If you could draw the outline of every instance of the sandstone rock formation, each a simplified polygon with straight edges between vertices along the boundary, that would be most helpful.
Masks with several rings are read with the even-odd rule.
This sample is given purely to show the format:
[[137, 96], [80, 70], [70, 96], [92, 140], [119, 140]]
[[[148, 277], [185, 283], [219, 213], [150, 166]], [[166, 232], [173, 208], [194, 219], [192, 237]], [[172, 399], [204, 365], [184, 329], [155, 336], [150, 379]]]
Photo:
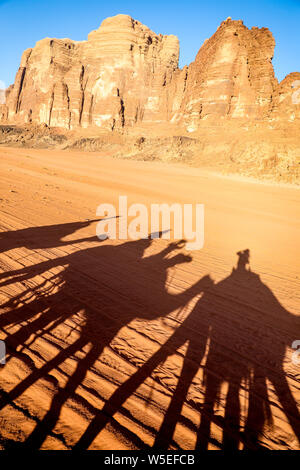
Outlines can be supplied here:
[[166, 115], [164, 89], [169, 83], [178, 65], [179, 43], [177, 37], [157, 35], [137, 21], [126, 15], [118, 15], [104, 20], [99, 29], [90, 33], [87, 41], [75, 42], [68, 39], [45, 39], [37, 43], [35, 47], [24, 52], [14, 85], [7, 98], [8, 114], [9, 121], [20, 123], [27, 122], [46, 123], [50, 126], [64, 127], [70, 129], [78, 127], [98, 126], [113, 129], [132, 125], [141, 120], [155, 121]]
[[279, 121], [283, 119], [291, 122], [296, 121], [300, 119], [300, 73], [294, 72], [285, 77], [285, 79], [276, 87], [274, 95], [272, 101], [272, 109], [271, 116], [273, 120]]
[[267, 117], [271, 106], [272, 96], [277, 85], [271, 61], [273, 56], [275, 41], [269, 30], [265, 28], [260, 29], [256, 28], [249, 29], [243, 25], [243, 21], [233, 21], [229, 19], [222, 23], [215, 34], [205, 42], [199, 51], [194, 62], [189, 66], [188, 70], [182, 72], [186, 81], [186, 85], [181, 104], [173, 103], [173, 111], [178, 113], [173, 116], [173, 120], [184, 122], [188, 129], [192, 131], [196, 129], [200, 120], [222, 118], [244, 118], [251, 119]]
[[4, 89], [0, 89], [0, 105], [6, 104], [5, 103], [6, 99], [5, 98], [5, 91]]
[[71, 129], [94, 127], [110, 130], [128, 128], [144, 123], [152, 123], [157, 127], [161, 122], [179, 126], [190, 132], [197, 130], [204, 120], [222, 123], [224, 120], [271, 121], [283, 120], [288, 121], [300, 119], [299, 105], [293, 98], [298, 96], [295, 83], [300, 79], [300, 74], [291, 74], [279, 85], [274, 75], [272, 60], [275, 42], [271, 32], [265, 28], [259, 29], [254, 27], [250, 30], [240, 21], [234, 21], [229, 18], [221, 24], [215, 34], [203, 44], [194, 62], [188, 67], [178, 69], [179, 43], [175, 36], [157, 35], [139, 22], [126, 15], [118, 15], [103, 21], [99, 29], [90, 33], [86, 41], [78, 42], [67, 39], [44, 39], [38, 42], [35, 47], [24, 52], [14, 85], [7, 90], [6, 105], [0, 109], [0, 120], [18, 124], [31, 123]]

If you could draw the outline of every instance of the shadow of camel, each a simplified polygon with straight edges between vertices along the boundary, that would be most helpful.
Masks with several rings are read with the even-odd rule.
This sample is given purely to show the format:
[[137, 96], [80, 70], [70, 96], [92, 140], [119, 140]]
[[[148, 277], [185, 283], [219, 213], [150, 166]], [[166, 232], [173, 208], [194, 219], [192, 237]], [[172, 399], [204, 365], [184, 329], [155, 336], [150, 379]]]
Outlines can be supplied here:
[[[211, 427], [213, 422], [222, 429], [223, 437], [221, 447], [225, 449], [238, 449], [242, 443], [244, 449], [262, 449], [261, 437], [267, 424], [272, 422], [269, 393], [275, 393], [280, 407], [299, 442], [300, 436], [300, 422], [297, 404], [289, 387], [283, 367], [286, 349], [295, 338], [295, 332], [299, 330], [299, 318], [284, 309], [269, 288], [263, 283], [258, 275], [247, 268], [250, 254], [249, 249], [238, 253], [238, 265], [227, 278], [215, 284], [209, 276], [205, 276], [180, 294], [170, 294], [166, 288], [168, 268], [191, 261], [190, 257], [179, 253], [170, 257], [174, 250], [182, 247], [182, 243], [171, 243], [161, 252], [145, 257], [145, 251], [153, 242], [150, 238], [125, 243], [116, 246], [105, 244], [75, 252], [9, 273], [12, 282], [31, 279], [46, 272], [54, 272], [53, 276], [48, 276], [38, 289], [29, 289], [27, 302], [23, 300], [24, 294], [17, 296], [3, 306], [11, 310], [0, 315], [0, 328], [26, 321], [26, 325], [6, 337], [7, 351], [26, 360], [26, 354], [20, 355], [16, 350], [32, 337], [36, 338], [52, 331], [60, 324], [82, 312], [84, 320], [81, 324], [78, 338], [39, 368], [29, 361], [32, 372], [1, 400], [1, 408], [17, 398], [41, 377], [47, 378], [52, 370], [60, 366], [67, 358], [74, 357], [89, 344], [90, 348], [77, 362], [76, 368], [62, 388], [58, 386], [49, 409], [23, 444], [31, 448], [40, 448], [57, 423], [66, 400], [74, 395], [89, 371], [102, 354], [104, 347], [110, 344], [121, 328], [138, 318], [147, 323], [152, 320], [165, 317], [177, 309], [182, 309], [197, 295], [202, 294], [192, 310], [154, 354], [111, 395], [102, 409], [93, 411], [95, 415], [73, 449], [86, 449], [127, 400], [156, 368], [183, 345], [188, 344], [179, 378], [160, 427], [156, 433], [153, 447], [166, 449], [174, 446], [175, 427], [182, 419], [182, 409], [185, 404], [196, 409], [201, 416], [196, 443], [190, 446], [205, 450], [212, 440]], [[203, 372], [203, 399], [199, 396], [197, 402], [189, 398], [189, 390], [201, 365]], [[241, 417], [240, 395], [249, 396], [246, 418]], [[215, 409], [219, 402], [223, 403], [225, 411], [223, 417], [216, 413]], [[54, 269], [59, 266], [65, 268], [57, 274]], [[227, 393], [221, 388], [227, 383]], [[6, 282], [6, 273], [0, 276]], [[58, 241], [62, 238], [57, 231]]]
[[[249, 249], [239, 253], [238, 265], [227, 278], [216, 284], [207, 276], [198, 282], [199, 290], [203, 295], [193, 310], [161, 348], [131, 377], [122, 386], [118, 388], [88, 427], [74, 449], [87, 449], [106, 424], [122, 405], [157, 367], [184, 344], [188, 342], [187, 350], [179, 379], [160, 428], [156, 435], [153, 447], [167, 449], [174, 443], [172, 440], [176, 425], [180, 421], [183, 404], [187, 399], [188, 391], [204, 357], [206, 345], [209, 344], [204, 370], [204, 403], [199, 409], [201, 420], [197, 435], [196, 449], [207, 449], [211, 437], [210, 426], [213, 421], [223, 429], [223, 449], [237, 450], [241, 441], [246, 449], [257, 449], [262, 447], [259, 442], [264, 426], [270, 422], [271, 414], [267, 386], [267, 379], [272, 383], [280, 404], [299, 442], [300, 440], [300, 418], [298, 408], [289, 387], [283, 367], [286, 348], [294, 339], [297, 326], [299, 331], [299, 319], [284, 309], [267, 286], [263, 284], [258, 275], [246, 269], [250, 254]], [[248, 413], [243, 432], [240, 428], [241, 413], [240, 406], [240, 392], [244, 381], [249, 394]], [[224, 398], [225, 414], [223, 418], [214, 415], [214, 408], [220, 398], [221, 387], [223, 383], [228, 383], [228, 393]]]
[[[0, 253], [19, 247], [25, 247], [29, 249], [44, 249], [61, 247], [76, 243], [79, 243], [87, 241], [92, 241], [92, 237], [86, 237], [70, 241], [64, 241], [63, 239], [79, 230], [89, 226], [94, 222], [99, 221], [99, 219], [95, 219], [93, 220], [79, 221], [61, 224], [43, 226], [41, 227], [33, 227], [17, 230], [8, 231], [4, 232], [0, 232]], [[97, 237], [94, 237], [93, 241], [97, 241]]]
[[[165, 249], [157, 254], [143, 258], [144, 253], [153, 241], [150, 237], [144, 240], [132, 241], [117, 246], [101, 245], [90, 248], [13, 272], [9, 273], [13, 278], [10, 282], [14, 282], [14, 275], [23, 281], [52, 270], [58, 266], [64, 267], [64, 271], [50, 278], [51, 287], [46, 288], [43, 283], [35, 292], [31, 289], [29, 302], [19, 304], [24, 296], [24, 292], [2, 306], [10, 311], [0, 315], [0, 327], [27, 321], [18, 331], [7, 336], [6, 343], [8, 352], [21, 358], [32, 368], [32, 373], [12, 390], [9, 395], [9, 400], [14, 400], [39, 379], [48, 375], [50, 371], [57, 367], [69, 357], [82, 350], [89, 343], [92, 348], [78, 364], [76, 370], [70, 377], [65, 387], [58, 390], [46, 415], [27, 440], [27, 445], [33, 448], [39, 448], [57, 421], [63, 405], [83, 381], [87, 372], [100, 356], [105, 346], [109, 345], [120, 329], [136, 318], [150, 320], [166, 315], [171, 311], [185, 304], [187, 297], [193, 288], [183, 294], [173, 295], [168, 294], [165, 288], [168, 267], [191, 261], [191, 257], [181, 254], [168, 257], [173, 251], [182, 246], [182, 242], [169, 244]], [[37, 369], [24, 353], [17, 351], [32, 335], [36, 338], [49, 332], [84, 309], [84, 323], [81, 327], [79, 338], [67, 348], [62, 350], [42, 367]], [[150, 287], [146, 277], [150, 272], [153, 277]], [[7, 400], [2, 400], [1, 407], [5, 406]], [[101, 290], [101, 297], [95, 294]], [[6, 277], [1, 274], [0, 279]]]

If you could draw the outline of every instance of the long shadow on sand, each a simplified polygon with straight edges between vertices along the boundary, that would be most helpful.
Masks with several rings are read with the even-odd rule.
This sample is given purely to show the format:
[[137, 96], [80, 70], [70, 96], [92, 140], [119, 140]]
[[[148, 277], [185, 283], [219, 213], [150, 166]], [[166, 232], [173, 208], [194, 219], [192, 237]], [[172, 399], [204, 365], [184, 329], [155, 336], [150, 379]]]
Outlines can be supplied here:
[[[202, 295], [193, 309], [158, 350], [126, 381], [117, 388], [101, 410], [95, 410], [93, 418], [74, 449], [87, 449], [96, 437], [126, 401], [158, 366], [188, 341], [188, 346], [180, 376], [161, 425], [155, 436], [154, 448], [167, 448], [175, 445], [174, 436], [176, 424], [182, 420], [182, 408], [185, 403], [197, 409], [200, 417], [196, 448], [206, 449], [212, 440], [211, 427], [213, 422], [223, 430], [222, 448], [229, 449], [246, 448], [261, 448], [260, 438], [266, 425], [271, 425], [272, 418], [268, 390], [268, 382], [272, 384], [280, 406], [292, 428], [296, 437], [300, 440], [300, 420], [297, 405], [289, 387], [283, 367], [286, 347], [291, 345], [300, 320], [284, 309], [269, 288], [248, 268], [250, 251], [238, 252], [238, 263], [229, 276], [217, 284], [207, 275], [180, 294], [170, 294], [166, 288], [168, 268], [191, 261], [191, 257], [173, 252], [183, 244], [171, 243], [161, 252], [144, 257], [145, 251], [153, 241], [149, 238], [115, 246], [101, 243], [95, 246], [1, 275], [2, 283], [31, 280], [38, 275], [42, 276], [47, 272], [42, 285], [10, 300], [4, 307], [10, 310], [0, 315], [0, 329], [19, 323], [26, 324], [6, 338], [8, 353], [19, 357], [30, 365], [32, 372], [1, 401], [1, 407], [16, 399], [41, 377], [46, 378], [67, 359], [89, 348], [77, 362], [75, 370], [68, 378], [64, 387], [58, 387], [49, 409], [23, 445], [32, 448], [40, 448], [47, 437], [54, 429], [66, 400], [75, 395], [77, 389], [83, 382], [88, 372], [121, 329], [137, 318], [146, 322], [166, 316], [177, 309], [182, 309], [197, 295]], [[51, 332], [58, 326], [79, 314], [83, 315], [78, 338], [39, 368], [19, 349], [32, 338], [37, 338]], [[204, 395], [195, 403], [190, 403], [188, 391], [202, 363]], [[50, 246], [62, 246], [61, 240], [66, 233], [71, 233], [71, 227], [57, 226]], [[240, 398], [241, 392], [248, 395], [248, 408], [246, 420], [241, 420]], [[225, 415], [221, 418], [215, 411], [216, 406], [223, 401]], [[222, 386], [227, 383], [227, 394], [223, 397]], [[9, 241], [1, 234], [6, 243], [5, 249], [9, 249]], [[42, 227], [41, 238], [48, 236]], [[34, 228], [34, 236], [38, 238], [38, 228]], [[30, 239], [30, 228], [25, 235]], [[17, 232], [12, 239], [19, 239]], [[64, 268], [57, 274], [57, 267]]]
[[[198, 282], [199, 292], [204, 293], [193, 310], [161, 348], [126, 382], [118, 388], [89, 426], [75, 447], [79, 449], [86, 449], [124, 402], [153, 371], [182, 345], [189, 342], [180, 376], [154, 443], [155, 448], [167, 449], [174, 444], [172, 440], [176, 425], [180, 420], [182, 407], [187, 398], [188, 391], [203, 359], [207, 344], [208, 352], [204, 369], [204, 399], [199, 411], [201, 418], [195, 449], [207, 449], [211, 434], [211, 423], [215, 422], [223, 431], [222, 449], [238, 450], [241, 441], [245, 449], [261, 449], [259, 439], [266, 424], [271, 424], [271, 416], [267, 386], [267, 379], [272, 383], [280, 404], [296, 436], [300, 440], [300, 418], [296, 403], [289, 388], [283, 368], [286, 346], [291, 344], [294, 339], [296, 325], [299, 332], [299, 319], [288, 312], [282, 307], [268, 287], [262, 283], [258, 275], [246, 269], [250, 254], [249, 249], [238, 253], [238, 265], [227, 278], [215, 285], [208, 275]], [[242, 430], [240, 425], [241, 415], [239, 395], [242, 387], [248, 391], [249, 398], [247, 418]], [[214, 414], [214, 408], [219, 402], [222, 383], [228, 383], [228, 391], [225, 399], [225, 416], [221, 418]]]

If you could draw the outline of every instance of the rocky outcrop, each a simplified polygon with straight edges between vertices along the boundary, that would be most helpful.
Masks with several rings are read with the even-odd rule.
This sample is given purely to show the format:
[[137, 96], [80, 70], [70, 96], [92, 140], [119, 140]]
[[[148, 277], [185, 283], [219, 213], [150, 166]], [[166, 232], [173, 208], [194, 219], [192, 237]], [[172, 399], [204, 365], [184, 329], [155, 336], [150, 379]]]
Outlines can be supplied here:
[[7, 106], [5, 105], [6, 101], [6, 90], [4, 89], [0, 89], [0, 122], [6, 120], [7, 118]]
[[173, 111], [178, 114], [173, 115], [173, 120], [184, 123], [188, 130], [192, 131], [197, 129], [200, 120], [233, 118], [262, 119], [267, 117], [271, 106], [272, 96], [277, 85], [277, 81], [274, 76], [272, 60], [275, 43], [273, 36], [268, 29], [248, 28], [244, 26], [242, 21], [234, 21], [227, 19], [220, 26], [214, 35], [204, 43], [199, 51], [195, 60], [182, 74], [186, 80], [185, 90], [179, 107], [177, 100], [173, 104]]
[[6, 99], [5, 98], [5, 89], [0, 89], [0, 105], [6, 104], [5, 103]]
[[255, 27], [250, 30], [240, 21], [234, 21], [229, 18], [222, 23], [214, 35], [203, 44], [194, 62], [188, 67], [178, 69], [179, 43], [175, 36], [158, 35], [139, 22], [126, 15], [118, 15], [103, 21], [99, 29], [90, 33], [87, 41], [77, 42], [67, 39], [44, 39], [38, 42], [35, 47], [24, 52], [14, 85], [7, 90], [6, 107], [0, 108], [0, 120], [18, 124], [30, 123], [70, 129], [94, 127], [110, 130], [128, 128], [144, 123], [152, 123], [157, 126], [161, 123], [168, 123], [185, 128], [189, 132], [196, 131], [203, 121], [221, 122], [225, 120], [294, 120], [299, 118], [299, 105], [294, 102], [295, 91], [292, 87], [299, 78], [300, 74], [291, 74], [279, 85], [274, 75], [272, 60], [275, 42], [271, 32], [265, 28], [259, 29]]
[[90, 33], [87, 41], [75, 42], [68, 39], [45, 39], [38, 42], [35, 47], [24, 52], [14, 85], [7, 99], [9, 121], [41, 123], [71, 129], [78, 127], [98, 126], [112, 129], [131, 126], [140, 121], [156, 121], [166, 117], [166, 100], [164, 96], [164, 89], [169, 83], [174, 72], [178, 68], [179, 44], [177, 37], [157, 35], [137, 21], [126, 15], [118, 15], [104, 20], [99, 29]]
[[290, 74], [276, 87], [274, 95], [272, 101], [272, 107], [270, 115], [272, 119], [277, 121], [284, 120], [291, 122], [295, 121], [300, 120], [300, 73], [295, 72]]

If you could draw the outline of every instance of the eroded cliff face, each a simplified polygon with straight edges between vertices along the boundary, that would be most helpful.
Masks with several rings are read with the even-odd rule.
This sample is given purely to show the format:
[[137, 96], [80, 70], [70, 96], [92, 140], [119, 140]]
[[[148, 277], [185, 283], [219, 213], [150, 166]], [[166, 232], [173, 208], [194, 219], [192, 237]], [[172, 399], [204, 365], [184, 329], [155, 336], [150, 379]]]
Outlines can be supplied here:
[[68, 39], [44, 39], [38, 42], [34, 48], [25, 51], [14, 84], [7, 97], [8, 119], [17, 123], [45, 123], [49, 125], [71, 129], [78, 127], [98, 126], [112, 129], [131, 126], [140, 121], [155, 121], [167, 118], [166, 101], [164, 89], [169, 83], [174, 72], [178, 68], [179, 44], [177, 37], [157, 35], [137, 21], [126, 15], [118, 15], [103, 21], [99, 29], [90, 33], [87, 41], [75, 42]]
[[87, 41], [77, 42], [66, 39], [44, 39], [38, 42], [34, 48], [25, 51], [13, 86], [7, 90], [6, 106], [1, 108], [0, 119], [19, 124], [26, 123], [42, 124], [69, 129], [96, 127], [108, 130], [128, 128], [144, 123], [152, 123], [157, 126], [161, 123], [168, 123], [185, 128], [189, 132], [196, 131], [204, 120], [220, 121], [225, 120], [244, 119], [248, 121], [265, 120], [300, 120], [299, 104], [292, 102], [295, 82], [300, 79], [300, 74], [291, 74], [280, 85], [275, 78], [272, 63], [275, 41], [270, 31], [266, 28], [249, 30], [242, 22], [228, 19], [222, 23], [214, 35], [203, 44], [194, 62], [188, 67], [178, 69], [179, 41], [175, 36], [158, 35], [139, 22], [126, 15], [118, 15], [103, 21], [99, 29], [90, 33]]
[[195, 60], [189, 67], [186, 74], [186, 89], [181, 103], [175, 102], [173, 106], [174, 115], [173, 120], [179, 122], [183, 122], [190, 131], [197, 129], [200, 120], [213, 119], [235, 118], [260, 119], [267, 117], [271, 106], [272, 96], [277, 85], [271, 60], [272, 60], [275, 43], [273, 36], [268, 29], [248, 28], [244, 26], [242, 21], [233, 21], [229, 19], [222, 23], [215, 34], [203, 44], [197, 55]]
[[274, 94], [272, 98], [272, 106], [270, 115], [272, 120], [276, 121], [280, 121], [283, 119], [288, 122], [299, 121], [300, 119], [300, 72], [295, 72], [286, 76], [284, 80], [276, 87]]

